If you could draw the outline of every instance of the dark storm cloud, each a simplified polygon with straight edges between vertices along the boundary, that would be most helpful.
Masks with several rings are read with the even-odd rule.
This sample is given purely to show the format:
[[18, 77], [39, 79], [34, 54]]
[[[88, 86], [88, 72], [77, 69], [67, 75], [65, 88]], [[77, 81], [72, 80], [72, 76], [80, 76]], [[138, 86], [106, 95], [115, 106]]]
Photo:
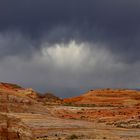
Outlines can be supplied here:
[[77, 91], [81, 86], [89, 88], [96, 87], [127, 87], [134, 88], [138, 87], [140, 80], [138, 74], [140, 67], [140, 0], [119, 0], [115, 1], [111, 0], [38, 0], [2, 0], [0, 3], [0, 76], [3, 81], [17, 82], [26, 85], [30, 85], [42, 91], [46, 89], [57, 91]]
[[[76, 0], [78, 1], [72, 0], [71, 1], [65, 0], [58, 0], [60, 1], [52, 0], [40, 0], [42, 1], [34, 0], [27, 0], [21, 1], [17, 0], [11, 1], [0, 1], [0, 31], [2, 32], [12, 30], [16, 30], [20, 31], [25, 34], [28, 34], [30, 38], [37, 40], [45, 34], [47, 39], [50, 43], [61, 41], [68, 41], [74, 38], [78, 40], [83, 40], [93, 42], [97, 41], [101, 42], [106, 42], [111, 49], [116, 52], [122, 53], [125, 60], [134, 61], [139, 58], [139, 52], [138, 54], [139, 49], [140, 29], [140, 2], [137, 0], [132, 1], [130, 0], [117, 1], [105, 0], [107, 1], [102, 0], [98, 1], [99, 0], [87, 0], [89, 1], [81, 0]], [[51, 37], [52, 31], [55, 32]], [[15, 50], [20, 50], [19, 47]]]
[[[55, 26], [62, 25], [66, 26], [69, 25], [73, 26], [72, 25], [76, 26], [80, 28], [79, 26], [85, 25], [85, 27], [91, 27], [95, 25], [98, 27], [102, 27], [104, 29], [110, 29], [110, 31], [115, 30], [122, 33], [122, 30], [118, 30], [120, 29], [124, 29], [127, 33], [128, 31], [137, 29], [137, 27], [133, 26], [133, 28], [127, 28], [131, 26], [130, 25], [139, 25], [140, 20], [139, 19], [140, 14], [139, 16], [140, 9], [139, 11], [140, 2], [135, 0], [133, 2], [128, 0], [113, 2], [115, 1], [106, 0], [108, 1], [100, 0], [101, 1], [91, 0], [87, 1], [83, 0], [72, 1], [64, 0], [60, 0], [58, 1], [54, 0], [50, 1], [46, 0], [37, 1], [39, 0], [22, 1], [16, 0], [14, 1], [7, 1], [1, 2], [0, 12], [1, 20], [1, 29], [14, 28], [24, 29], [28, 31], [41, 31], [45, 28], [49, 30]], [[125, 29], [129, 29], [129, 30], [125, 30]]]

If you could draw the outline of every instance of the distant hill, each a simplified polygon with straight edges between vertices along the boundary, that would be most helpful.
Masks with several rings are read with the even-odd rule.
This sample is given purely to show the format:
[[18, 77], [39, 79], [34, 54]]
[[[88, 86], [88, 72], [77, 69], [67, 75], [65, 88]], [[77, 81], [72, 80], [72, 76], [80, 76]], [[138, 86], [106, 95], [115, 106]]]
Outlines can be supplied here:
[[135, 90], [119, 89], [100, 89], [96, 90], [91, 90], [84, 94], [76, 97], [68, 98], [64, 99], [64, 103], [67, 104], [71, 104], [84, 106], [88, 105], [91, 106], [127, 106], [136, 105], [140, 104], [140, 91]]
[[49, 101], [49, 104], [60, 104], [62, 100], [52, 94], [46, 94], [42, 95], [35, 91], [31, 88], [23, 88], [20, 86], [15, 84], [7, 83], [0, 83], [0, 112], [44, 112], [46, 109], [45, 105], [47, 105]]

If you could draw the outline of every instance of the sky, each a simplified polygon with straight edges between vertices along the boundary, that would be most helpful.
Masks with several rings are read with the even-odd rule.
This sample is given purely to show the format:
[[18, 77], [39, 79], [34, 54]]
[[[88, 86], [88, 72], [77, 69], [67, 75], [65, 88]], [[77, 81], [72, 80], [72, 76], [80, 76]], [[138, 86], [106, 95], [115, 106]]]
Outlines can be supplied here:
[[140, 0], [74, 0], [16, 0], [1, 0], [0, 3], [0, 81], [19, 84], [24, 87], [31, 87], [41, 93], [51, 92], [58, 96], [63, 98], [66, 97], [76, 96], [90, 89], [103, 88], [129, 88], [131, 89], [140, 88], [140, 75], [139, 77], [140, 69]]

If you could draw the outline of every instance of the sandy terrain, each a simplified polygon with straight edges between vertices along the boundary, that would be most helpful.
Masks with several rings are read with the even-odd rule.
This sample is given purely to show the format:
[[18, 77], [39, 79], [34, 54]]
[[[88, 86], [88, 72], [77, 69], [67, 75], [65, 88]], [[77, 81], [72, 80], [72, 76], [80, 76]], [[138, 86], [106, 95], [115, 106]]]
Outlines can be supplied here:
[[11, 84], [6, 84], [2, 83], [0, 86], [0, 140], [70, 140], [74, 139], [93, 140], [101, 140], [105, 139], [110, 140], [140, 140], [140, 92], [132, 90], [113, 90], [109, 89], [103, 90], [92, 90], [80, 96], [62, 100], [56, 97], [51, 94], [43, 96], [39, 96], [32, 88], [26, 89], [22, 88], [19, 86]]
[[[50, 140], [56, 140], [61, 139], [68, 140], [75, 136], [75, 139], [84, 139], [82, 140], [94, 139], [103, 140], [101, 139], [116, 140], [121, 140], [119, 139], [126, 140], [136, 140], [140, 139], [140, 129], [132, 128], [119, 128], [115, 126], [111, 125], [106, 125], [106, 123], [100, 123], [96, 121], [89, 121], [72, 118], [67, 119], [65, 118], [60, 118], [51, 116], [53, 115], [40, 114], [20, 113], [14, 113], [10, 115], [12, 115], [16, 117], [21, 119], [23, 123], [31, 129], [35, 138], [37, 139]], [[70, 108], [63, 106], [59, 107], [51, 107], [51, 112], [54, 113], [59, 110], [63, 109], [75, 111], [77, 110], [78, 111], [82, 109], [78, 107], [74, 108], [72, 107], [68, 107]]]

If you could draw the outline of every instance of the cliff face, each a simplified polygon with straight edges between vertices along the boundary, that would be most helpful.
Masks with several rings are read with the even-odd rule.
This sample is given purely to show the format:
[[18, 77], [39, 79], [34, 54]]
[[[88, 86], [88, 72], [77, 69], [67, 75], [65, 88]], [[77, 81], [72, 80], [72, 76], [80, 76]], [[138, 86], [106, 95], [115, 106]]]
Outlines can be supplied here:
[[21, 120], [8, 114], [0, 114], [0, 139], [3, 140], [34, 140], [33, 134], [32, 133], [29, 127], [27, 127], [24, 123], [23, 124]]
[[0, 139], [3, 140], [33, 140], [34, 138], [33, 133], [32, 135], [32, 130], [30, 130], [30, 127], [25, 125], [23, 120], [18, 118], [17, 117], [15, 114], [19, 114], [25, 116], [22, 114], [28, 114], [31, 116], [34, 114], [40, 114], [50, 115], [50, 113], [48, 110], [47, 106], [46, 106], [48, 102], [51, 104], [56, 104], [61, 103], [61, 100], [57, 97], [50, 93], [42, 95], [39, 94], [31, 88], [27, 88], [27, 89], [21, 87], [15, 84], [5, 83], [0, 83]]
[[38, 102], [38, 93], [36, 92], [32, 89], [31, 88], [25, 89], [19, 86], [14, 84], [4, 83], [0, 83], [0, 139], [3, 140], [33, 140], [34, 138], [30, 129], [30, 127], [25, 125], [22, 121], [22, 120], [14, 116], [14, 114], [17, 114], [28, 113], [32, 115], [33, 113], [40, 114], [49, 114], [47, 109], [46, 106], [44, 106], [42, 102]]

